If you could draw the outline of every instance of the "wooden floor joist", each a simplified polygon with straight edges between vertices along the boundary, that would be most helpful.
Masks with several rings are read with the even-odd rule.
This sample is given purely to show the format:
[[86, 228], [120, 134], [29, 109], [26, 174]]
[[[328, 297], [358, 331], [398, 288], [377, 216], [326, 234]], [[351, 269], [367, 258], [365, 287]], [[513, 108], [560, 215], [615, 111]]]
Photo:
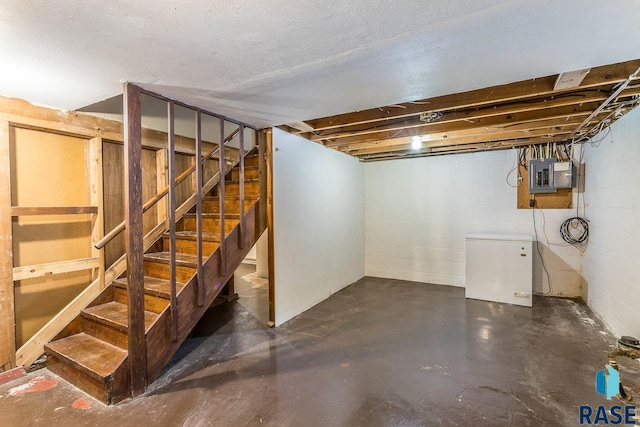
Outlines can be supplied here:
[[[452, 152], [503, 149], [522, 144], [523, 139], [542, 141], [535, 143], [564, 142], [571, 136], [580, 138], [610, 124], [640, 103], [640, 79], [633, 75], [640, 66], [640, 59], [592, 68], [579, 85], [554, 91], [557, 75], [549, 76], [454, 94], [435, 97], [283, 125], [282, 129], [326, 146], [359, 158], [364, 161], [418, 156]], [[421, 137], [422, 143], [419, 149], [412, 148], [413, 137]], [[595, 112], [597, 116], [578, 131], [582, 122]]]

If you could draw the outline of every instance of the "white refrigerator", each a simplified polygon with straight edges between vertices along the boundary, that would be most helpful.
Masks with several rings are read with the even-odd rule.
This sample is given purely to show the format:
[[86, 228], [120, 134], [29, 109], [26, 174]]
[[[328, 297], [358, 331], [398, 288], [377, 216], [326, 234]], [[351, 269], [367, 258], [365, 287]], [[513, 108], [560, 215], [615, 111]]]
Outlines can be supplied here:
[[532, 306], [532, 278], [533, 236], [526, 234], [476, 233], [466, 235], [466, 298], [506, 303], [530, 307]]

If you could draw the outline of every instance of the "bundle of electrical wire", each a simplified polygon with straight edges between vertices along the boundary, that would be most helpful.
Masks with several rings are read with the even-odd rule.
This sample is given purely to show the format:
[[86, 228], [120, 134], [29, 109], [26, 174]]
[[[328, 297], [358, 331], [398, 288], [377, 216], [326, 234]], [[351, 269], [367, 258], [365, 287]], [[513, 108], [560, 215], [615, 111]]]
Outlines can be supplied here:
[[589, 230], [588, 220], [580, 217], [574, 217], [566, 220], [560, 225], [560, 233], [563, 240], [570, 244], [575, 245], [583, 244], [588, 240]]

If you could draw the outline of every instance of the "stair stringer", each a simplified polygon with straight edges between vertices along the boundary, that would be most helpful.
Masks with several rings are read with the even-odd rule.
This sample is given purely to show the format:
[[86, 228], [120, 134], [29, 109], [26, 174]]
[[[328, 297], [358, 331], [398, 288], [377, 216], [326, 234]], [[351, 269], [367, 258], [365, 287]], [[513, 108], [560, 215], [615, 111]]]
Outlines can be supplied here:
[[205, 303], [201, 306], [197, 306], [196, 299], [198, 282], [197, 275], [193, 276], [177, 296], [178, 316], [178, 338], [175, 342], [171, 342], [171, 311], [169, 306], [165, 309], [145, 336], [147, 356], [147, 378], [148, 384], [153, 382], [181, 345], [232, 276], [237, 268], [261, 235], [264, 230], [260, 230], [259, 211], [260, 199], [246, 212], [245, 219], [244, 247], [240, 248], [240, 225], [236, 226], [225, 238], [225, 251], [226, 267], [224, 275], [220, 274], [220, 247], [204, 262], [202, 270], [205, 282]]

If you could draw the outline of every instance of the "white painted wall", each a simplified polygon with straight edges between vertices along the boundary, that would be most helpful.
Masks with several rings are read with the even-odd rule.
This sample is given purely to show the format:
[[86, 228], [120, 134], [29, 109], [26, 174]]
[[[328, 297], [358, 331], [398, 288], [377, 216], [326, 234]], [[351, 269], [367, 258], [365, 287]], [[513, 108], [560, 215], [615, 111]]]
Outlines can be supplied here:
[[280, 324], [327, 298], [334, 293], [364, 276], [364, 179], [363, 165], [353, 158], [274, 128], [273, 141], [274, 150], [273, 163], [274, 232], [276, 325]]
[[640, 109], [635, 109], [612, 126], [612, 131], [597, 148], [586, 144], [586, 189], [585, 193], [586, 216], [590, 221], [590, 239], [583, 263], [583, 274], [588, 291], [587, 302], [617, 334], [640, 336]]
[[[535, 236], [531, 210], [518, 210], [516, 188], [509, 186], [506, 181], [507, 174], [514, 166], [516, 150], [510, 150], [371, 163], [365, 165], [366, 256], [365, 271], [367, 276], [391, 278], [457, 286], [465, 286], [465, 235], [472, 232], [492, 232], [529, 233]], [[561, 240], [558, 230], [564, 220], [576, 214], [574, 210], [535, 210], [541, 251], [550, 274], [554, 295], [577, 296], [581, 295], [581, 253]], [[547, 292], [547, 281], [534, 246], [534, 291]], [[509, 179], [515, 185], [515, 172]]]
[[[534, 233], [531, 210], [516, 210], [516, 189], [507, 184], [506, 176], [515, 163], [515, 150], [360, 164], [351, 158], [275, 129], [274, 138], [274, 196], [277, 324], [281, 323], [321, 301], [341, 288], [366, 275], [464, 287], [465, 235], [472, 232]], [[617, 334], [640, 335], [640, 232], [640, 143], [640, 112], [638, 108], [613, 125], [612, 134], [597, 148], [586, 145], [585, 215], [590, 221], [591, 239], [584, 255], [561, 240], [558, 230], [562, 221], [575, 215], [575, 210], [535, 210], [541, 252], [551, 276], [554, 295], [585, 296], [590, 306], [601, 315]], [[539, 257], [534, 255], [534, 290], [541, 292], [549, 288]]]
[[268, 236], [269, 234], [266, 229], [258, 240], [255, 246], [256, 250], [256, 275], [261, 278], [265, 278], [265, 279], [269, 277], [269, 268], [268, 263], [269, 259]]

